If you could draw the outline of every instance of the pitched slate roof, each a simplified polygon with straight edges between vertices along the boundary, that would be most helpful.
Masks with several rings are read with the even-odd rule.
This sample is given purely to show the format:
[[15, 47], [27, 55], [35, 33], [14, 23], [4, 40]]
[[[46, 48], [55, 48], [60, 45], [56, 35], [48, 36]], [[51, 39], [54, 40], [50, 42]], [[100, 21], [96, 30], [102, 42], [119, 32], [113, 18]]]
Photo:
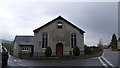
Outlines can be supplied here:
[[83, 33], [81, 34], [86, 33], [84, 31], [79, 28], [68, 21], [62, 17], [60, 16], [58, 16], [58, 17], [54, 19], [46, 24], [32, 31], [35, 33], [39, 31], [38, 30], [42, 29], [43, 28], [56, 20], [59, 19], [63, 20], [75, 28], [81, 32], [79, 33]]
[[34, 36], [16, 36], [14, 40], [14, 42], [17, 42], [17, 44], [22, 45], [34, 45]]

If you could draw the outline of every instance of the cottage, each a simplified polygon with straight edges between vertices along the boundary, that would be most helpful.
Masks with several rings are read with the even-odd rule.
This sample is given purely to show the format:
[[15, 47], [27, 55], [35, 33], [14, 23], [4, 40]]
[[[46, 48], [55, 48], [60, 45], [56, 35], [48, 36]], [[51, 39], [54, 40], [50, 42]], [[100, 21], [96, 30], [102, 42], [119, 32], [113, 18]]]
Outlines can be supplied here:
[[81, 52], [84, 51], [84, 34], [85, 32], [76, 26], [74, 25], [70, 22], [63, 18], [63, 17], [60, 16], [56, 18], [44, 25], [38, 28], [33, 31], [34, 33], [35, 44], [34, 45], [34, 56], [44, 56], [45, 50], [47, 46], [50, 46], [52, 50], [52, 55], [56, 56], [57, 55], [59, 54], [64, 55], [68, 55], [71, 53], [69, 52], [73, 50], [73, 47], [78, 46]]
[[13, 54], [13, 55], [17, 57], [28, 57], [33, 55], [34, 51], [34, 36], [16, 36], [13, 43], [14, 45], [13, 51], [14, 49]]

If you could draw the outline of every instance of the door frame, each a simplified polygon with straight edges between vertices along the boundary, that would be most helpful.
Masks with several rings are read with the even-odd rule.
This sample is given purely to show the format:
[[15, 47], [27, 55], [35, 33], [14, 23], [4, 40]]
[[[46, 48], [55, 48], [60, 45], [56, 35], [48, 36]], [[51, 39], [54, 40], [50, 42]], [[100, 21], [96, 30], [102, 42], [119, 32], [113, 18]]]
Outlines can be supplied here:
[[[63, 43], [57, 43], [56, 46], [56, 56], [61, 57], [59, 56], [63, 56]], [[62, 49], [59, 49], [60, 48]]]

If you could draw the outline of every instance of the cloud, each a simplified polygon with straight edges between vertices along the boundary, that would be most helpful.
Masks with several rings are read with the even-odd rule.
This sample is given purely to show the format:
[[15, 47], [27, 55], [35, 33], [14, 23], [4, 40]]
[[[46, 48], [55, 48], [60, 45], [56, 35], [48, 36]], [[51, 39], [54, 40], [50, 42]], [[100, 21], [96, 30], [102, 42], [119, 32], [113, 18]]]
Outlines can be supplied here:
[[[106, 3], [102, 2], [98, 3], [100, 2], [87, 3], [85, 2], [82, 2], [78, 3], [51, 3], [47, 4], [47, 3], [43, 5], [47, 8], [46, 10], [46, 14], [51, 15], [49, 16], [58, 15], [63, 15], [68, 20], [74, 24], [78, 26], [86, 32], [85, 37], [85, 43], [89, 45], [93, 45], [93, 43], [97, 44], [99, 40], [100, 39], [102, 38], [104, 42], [104, 44], [108, 44], [110, 42], [112, 34], [115, 33], [117, 36], [118, 32], [118, 14], [117, 10], [118, 12], [118, 7], [117, 2], [115, 3], [110, 2]], [[97, 39], [98, 41], [96, 41]], [[46, 6], [47, 5], [49, 6]]]
[[8, 12], [4, 9], [0, 8], [0, 18], [3, 18], [10, 19], [14, 18], [14, 15], [12, 13]]
[[39, 27], [55, 18], [60, 15], [61, 15], [66, 19], [72, 23], [76, 25], [80, 28], [84, 30], [86, 32], [85, 35], [85, 44], [92, 45], [94, 45], [98, 43], [99, 39], [101, 39], [102, 38], [104, 43], [106, 44], [109, 43], [112, 35], [114, 33], [118, 34], [118, 17], [117, 11], [118, 5], [117, 7], [117, 2], [68, 2], [70, 3], [66, 2], [29, 2], [22, 1], [20, 2], [5, 2], [5, 1], [2, 3], [0, 3], [2, 7], [0, 7], [0, 15], [1, 13], [0, 20], [0, 30], [2, 33], [5, 39], [7, 38], [12, 39], [10, 38], [14, 39], [14, 36], [17, 35], [33, 35], [33, 30]]

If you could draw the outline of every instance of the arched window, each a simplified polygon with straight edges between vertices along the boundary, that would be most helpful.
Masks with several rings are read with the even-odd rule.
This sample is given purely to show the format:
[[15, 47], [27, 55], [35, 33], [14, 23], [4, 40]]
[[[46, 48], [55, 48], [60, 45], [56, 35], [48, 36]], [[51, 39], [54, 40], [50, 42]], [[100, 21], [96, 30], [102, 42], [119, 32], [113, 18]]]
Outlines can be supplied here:
[[77, 34], [73, 33], [71, 35], [71, 48], [75, 47], [76, 45], [77, 40], [76, 35]]
[[48, 34], [47, 33], [43, 33], [42, 36], [42, 48], [46, 48], [48, 44]]
[[62, 28], [63, 25], [62, 22], [58, 22], [57, 26], [58, 28]]

